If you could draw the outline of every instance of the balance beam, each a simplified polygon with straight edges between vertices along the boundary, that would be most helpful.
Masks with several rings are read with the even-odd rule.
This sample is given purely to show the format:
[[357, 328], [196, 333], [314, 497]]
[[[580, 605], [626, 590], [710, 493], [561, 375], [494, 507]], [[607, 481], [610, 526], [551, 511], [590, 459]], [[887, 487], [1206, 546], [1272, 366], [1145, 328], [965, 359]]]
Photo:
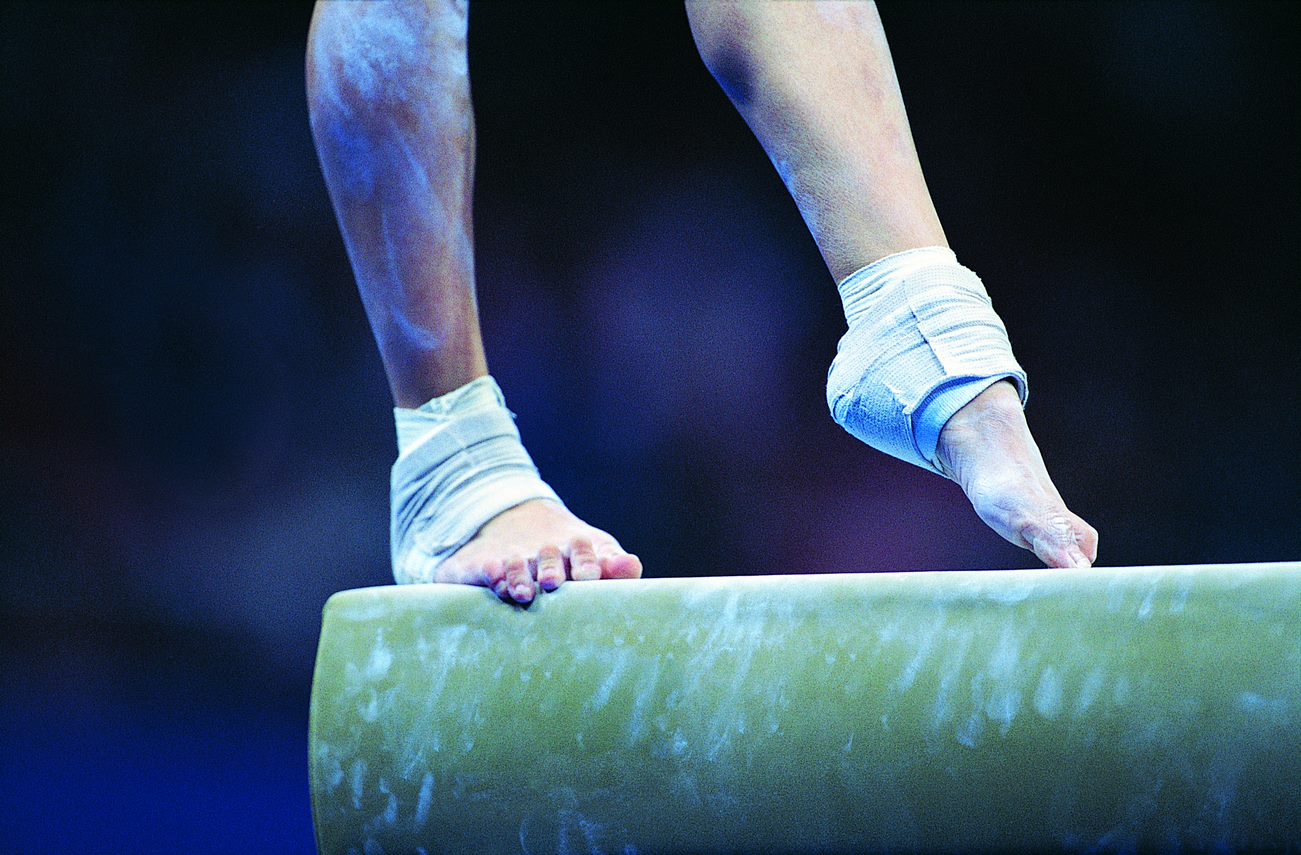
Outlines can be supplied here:
[[1301, 563], [1281, 564], [673, 579], [568, 583], [525, 610], [503, 604], [484, 589], [438, 584], [378, 587], [337, 593], [326, 604], [311, 701], [310, 771], [317, 842], [322, 853], [603, 853], [1092, 850], [1301, 848]]

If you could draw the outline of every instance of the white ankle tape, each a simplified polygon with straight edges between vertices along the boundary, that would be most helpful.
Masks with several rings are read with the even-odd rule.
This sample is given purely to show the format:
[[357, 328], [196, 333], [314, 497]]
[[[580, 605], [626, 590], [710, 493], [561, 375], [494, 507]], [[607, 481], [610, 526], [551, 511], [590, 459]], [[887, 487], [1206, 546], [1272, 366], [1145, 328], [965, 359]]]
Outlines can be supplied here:
[[485, 375], [416, 409], [394, 409], [400, 453], [391, 474], [391, 553], [395, 579], [398, 583], [431, 582], [438, 565], [472, 538], [493, 516], [531, 499], [561, 500], [541, 478], [522, 442], [500, 388], [492, 377]]
[[951, 249], [927, 246], [885, 257], [851, 274], [838, 285], [849, 329], [842, 338], [828, 374], [827, 400], [834, 419], [854, 436], [881, 451], [940, 474], [935, 454], [939, 432], [950, 416], [999, 378], [1013, 379], [1024, 406], [1028, 396], [1027, 376], [1013, 355], [1005, 327], [995, 311], [979, 276], [958, 262]]

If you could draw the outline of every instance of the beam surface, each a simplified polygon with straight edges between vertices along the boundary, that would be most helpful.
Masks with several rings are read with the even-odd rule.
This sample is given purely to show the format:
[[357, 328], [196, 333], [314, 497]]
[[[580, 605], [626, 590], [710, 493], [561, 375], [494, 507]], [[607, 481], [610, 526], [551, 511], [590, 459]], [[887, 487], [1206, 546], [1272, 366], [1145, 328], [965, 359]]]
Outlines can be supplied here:
[[1301, 848], [1301, 564], [705, 578], [569, 583], [522, 611], [481, 589], [435, 584], [341, 591], [326, 604], [312, 696], [310, 770], [318, 843], [322, 853], [472, 852], [587, 853], [956, 851]]

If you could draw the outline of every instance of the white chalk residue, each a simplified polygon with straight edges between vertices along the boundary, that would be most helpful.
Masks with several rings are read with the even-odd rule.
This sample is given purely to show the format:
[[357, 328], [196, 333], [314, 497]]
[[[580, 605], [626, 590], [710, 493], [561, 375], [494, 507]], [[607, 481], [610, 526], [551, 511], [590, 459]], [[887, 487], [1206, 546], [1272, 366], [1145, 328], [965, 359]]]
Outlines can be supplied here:
[[1043, 671], [1034, 694], [1033, 703], [1036, 711], [1045, 719], [1053, 720], [1060, 714], [1062, 706], [1062, 682], [1060, 677], [1052, 666], [1047, 666]]
[[370, 653], [365, 670], [366, 679], [377, 680], [386, 676], [393, 662], [393, 654], [385, 643], [383, 627], [377, 631], [376, 641]]
[[417, 800], [415, 815], [415, 822], [418, 827], [422, 827], [427, 822], [431, 808], [434, 785], [434, 778], [432, 772], [426, 772], [423, 777]]

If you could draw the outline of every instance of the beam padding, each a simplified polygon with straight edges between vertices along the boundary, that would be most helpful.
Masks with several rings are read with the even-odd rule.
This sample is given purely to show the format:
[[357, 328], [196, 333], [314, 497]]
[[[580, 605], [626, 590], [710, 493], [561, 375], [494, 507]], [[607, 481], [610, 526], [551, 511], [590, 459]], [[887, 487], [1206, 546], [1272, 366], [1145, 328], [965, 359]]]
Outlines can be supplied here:
[[316, 829], [321, 852], [602, 852], [606, 853], [1044, 850], [1301, 847], [1301, 563], [1263, 565], [672, 579], [567, 584], [525, 610], [503, 604], [486, 590], [438, 584], [372, 588], [337, 593], [326, 606], [312, 697], [310, 765]]

